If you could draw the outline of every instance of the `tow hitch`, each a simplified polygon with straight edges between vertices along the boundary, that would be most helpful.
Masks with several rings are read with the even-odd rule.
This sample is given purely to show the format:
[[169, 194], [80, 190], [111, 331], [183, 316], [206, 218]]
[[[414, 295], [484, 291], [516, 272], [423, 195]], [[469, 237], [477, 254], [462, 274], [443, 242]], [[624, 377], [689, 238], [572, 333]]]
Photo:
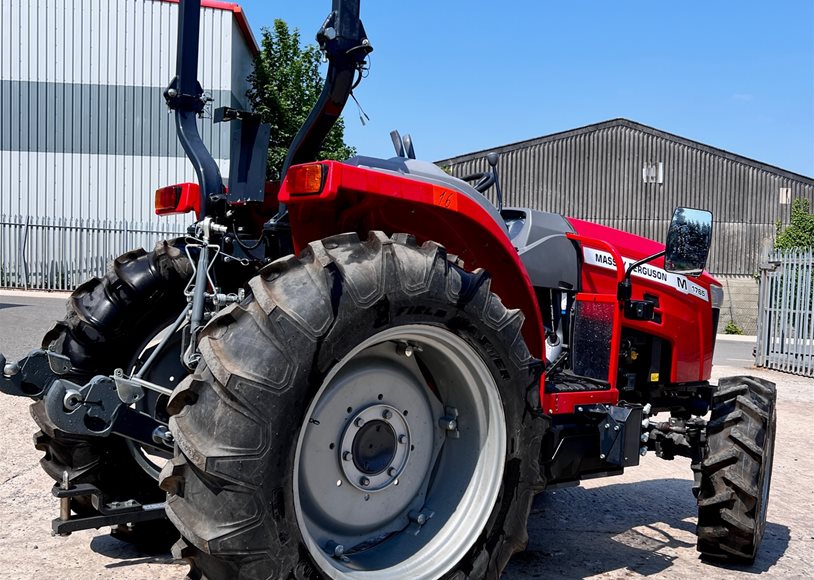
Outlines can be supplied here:
[[[68, 472], [64, 472], [62, 484], [56, 483], [52, 489], [52, 494], [60, 500], [60, 516], [52, 521], [52, 531], [54, 535], [66, 536], [76, 531], [88, 529], [97, 529], [104, 526], [116, 526], [166, 518], [164, 502], [143, 505], [134, 500], [118, 501], [107, 501], [100, 490], [92, 485], [83, 483], [75, 484], [68, 483]], [[90, 496], [93, 507], [98, 511], [100, 515], [88, 516], [71, 516], [73, 502], [76, 498]]]
[[[170, 390], [135, 377], [128, 378], [119, 370], [111, 377], [98, 375], [82, 386], [74, 382], [81, 376], [72, 366], [68, 357], [37, 348], [19, 362], [10, 362], [0, 353], [0, 366], [3, 370], [0, 380], [0, 391], [7, 394], [43, 400], [48, 417], [57, 428], [64, 432], [89, 437], [107, 437], [114, 434], [133, 440], [152, 454], [167, 458], [171, 457], [174, 441], [171, 433], [165, 424], [130, 406], [144, 397], [144, 388], [166, 395]], [[166, 518], [163, 502], [143, 505], [134, 499], [111, 501], [96, 486], [85, 483], [71, 483], [65, 471], [61, 482], [54, 485], [51, 493], [60, 500], [60, 515], [51, 522], [54, 535], [65, 536], [80, 530], [136, 523]], [[72, 513], [75, 500], [80, 497], [88, 497], [99, 514], [80, 516]]]

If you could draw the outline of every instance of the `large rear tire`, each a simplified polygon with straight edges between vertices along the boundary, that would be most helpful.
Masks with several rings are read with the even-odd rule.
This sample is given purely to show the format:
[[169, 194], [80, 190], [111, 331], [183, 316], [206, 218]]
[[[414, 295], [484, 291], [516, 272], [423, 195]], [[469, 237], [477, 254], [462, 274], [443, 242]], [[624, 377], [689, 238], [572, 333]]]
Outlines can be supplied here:
[[522, 314], [506, 309], [489, 289], [489, 277], [483, 272], [469, 273], [450, 263], [443, 248], [430, 242], [419, 247], [410, 236], [372, 233], [364, 244], [352, 233], [310, 244], [299, 258], [289, 257], [274, 262], [250, 282], [251, 295], [213, 320], [202, 333], [202, 364], [176, 391], [170, 403], [170, 427], [177, 441], [177, 455], [162, 471], [162, 487], [168, 492], [167, 513], [183, 535], [177, 552], [193, 566], [190, 576], [212, 580], [284, 578], [497, 578], [513, 553], [527, 545], [526, 523], [534, 493], [541, 489], [538, 459], [544, 419], [536, 419], [526, 400], [538, 389], [538, 364], [530, 355], [521, 335]]
[[719, 389], [713, 396], [711, 417], [707, 427], [707, 449], [701, 465], [701, 479], [698, 500], [699, 512], [697, 528], [698, 541], [697, 548], [705, 557], [751, 564], [754, 560], [764, 533], [772, 469], [776, 418], [776, 389], [774, 384], [759, 378], [739, 376], [719, 380]]
[[[43, 347], [69, 357], [77, 374], [72, 379], [80, 382], [98, 374], [112, 374], [115, 369], [130, 366], [149, 340], [176, 318], [185, 304], [183, 289], [193, 271], [179, 241], [159, 243], [150, 254], [141, 249], [129, 252], [114, 260], [106, 276], [90, 280], [76, 289], [68, 300], [66, 319], [56, 324], [43, 338]], [[43, 401], [37, 401], [30, 408], [32, 416], [41, 430], [34, 435], [35, 448], [45, 453], [40, 462], [45, 472], [55, 480], [61, 482], [66, 471], [70, 484], [87, 483], [97, 486], [109, 501], [135, 499], [144, 504], [164, 501], [164, 495], [157, 485], [157, 472], [151, 473], [136, 454], [141, 451], [120, 437], [87, 437], [66, 433], [56, 428], [48, 418]], [[169, 547], [177, 538], [177, 533], [167, 520], [113, 529], [113, 536], [156, 549]], [[98, 513], [86, 496], [73, 500], [74, 511], [82, 515], [94, 515]]]

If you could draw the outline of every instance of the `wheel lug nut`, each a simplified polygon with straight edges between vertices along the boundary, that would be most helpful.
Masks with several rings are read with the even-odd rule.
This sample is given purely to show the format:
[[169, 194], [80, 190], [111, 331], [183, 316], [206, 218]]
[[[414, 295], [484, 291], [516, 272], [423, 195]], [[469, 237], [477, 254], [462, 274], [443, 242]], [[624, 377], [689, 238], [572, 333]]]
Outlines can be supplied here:
[[364, 419], [360, 417], [359, 417], [354, 421], [355, 426], [361, 428], [365, 423]]
[[439, 426], [443, 429], [447, 431], [453, 431], [457, 429], [457, 420], [453, 418], [447, 417], [442, 417], [439, 421]]
[[332, 556], [337, 558], [341, 558], [344, 554], [344, 546], [333, 541], [328, 541], [325, 547], [326, 551]]
[[395, 467], [390, 467], [387, 472], [388, 474], [388, 476], [393, 477], [396, 475], [397, 471]]
[[405, 444], [408, 442], [408, 438], [407, 435], [403, 434], [399, 436], [398, 440], [400, 444]]
[[349, 451], [345, 451], [342, 456], [343, 460], [346, 461], [351, 461], [353, 457], [352, 453]]
[[368, 477], [364, 477], [364, 476], [360, 478], [360, 485], [364, 486], [368, 486], [370, 483], [370, 481]]
[[391, 419], [393, 415], [391, 411], [389, 410], [384, 410], [383, 414], [382, 415], [385, 420], [387, 420]]

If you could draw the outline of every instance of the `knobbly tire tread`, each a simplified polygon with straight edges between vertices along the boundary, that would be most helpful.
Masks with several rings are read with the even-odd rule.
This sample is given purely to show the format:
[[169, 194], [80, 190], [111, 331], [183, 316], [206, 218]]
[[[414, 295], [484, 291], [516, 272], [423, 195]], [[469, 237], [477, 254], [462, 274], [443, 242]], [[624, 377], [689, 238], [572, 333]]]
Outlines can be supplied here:
[[506, 309], [490, 289], [489, 277], [483, 270], [469, 273], [449, 261], [444, 248], [430, 241], [419, 246], [411, 236], [399, 233], [391, 238], [373, 231], [364, 243], [354, 234], [343, 234], [310, 244], [298, 257], [284, 257], [267, 266], [251, 282], [247, 299], [222, 311], [203, 331], [200, 344], [202, 360], [194, 374], [186, 378], [176, 390], [169, 404], [170, 426], [177, 444], [175, 457], [163, 467], [160, 486], [168, 492], [167, 512], [182, 534], [173, 554], [190, 562], [189, 578], [214, 580], [239, 579], [314, 579], [323, 577], [309, 557], [300, 537], [291, 489], [296, 440], [308, 404], [331, 367], [360, 340], [390, 326], [428, 321], [425, 312], [438, 307], [439, 325], [461, 324], [454, 330], [473, 344], [474, 336], [496, 339], [490, 344], [504, 371], [491, 359], [487, 362], [500, 385], [507, 421], [508, 448], [503, 486], [483, 533], [465, 556], [446, 577], [461, 580], [497, 578], [513, 554], [525, 548], [528, 539], [526, 525], [534, 495], [543, 488], [537, 451], [547, 423], [527, 402], [527, 393], [537, 389], [540, 363], [530, 355], [521, 336], [522, 313]]
[[[44, 335], [42, 347], [69, 357], [74, 368], [72, 379], [80, 383], [97, 374], [111, 374], [115, 368], [127, 366], [146, 335], [159, 329], [158, 325], [176, 317], [185, 304], [183, 289], [193, 270], [179, 240], [161, 242], [149, 253], [141, 249], [128, 252], [112, 261], [105, 277], [91, 279], [78, 287], [68, 299], [66, 317]], [[143, 503], [163, 502], [164, 495], [155, 482], [134, 460], [122, 437], [87, 437], [66, 433], [56, 428], [49, 420], [42, 401], [31, 404], [30, 412], [40, 430], [34, 436], [35, 448], [45, 453], [39, 462], [45, 472], [56, 481], [61, 482], [65, 471], [71, 483], [88, 483], [97, 486], [110, 500], [135, 499]], [[150, 548], [165, 549], [178, 537], [174, 528], [165, 521], [143, 522], [132, 527], [114, 530], [113, 535], [123, 540]], [[74, 510], [81, 515], [97, 514], [88, 497], [78, 497], [73, 502]]]
[[713, 395], [711, 418], [707, 426], [707, 451], [700, 467], [701, 477], [698, 498], [697, 550], [706, 558], [751, 564], [754, 560], [766, 526], [766, 510], [762, 490], [770, 485], [776, 421], [776, 389], [774, 384], [759, 378], [739, 376], [719, 380], [719, 390]]

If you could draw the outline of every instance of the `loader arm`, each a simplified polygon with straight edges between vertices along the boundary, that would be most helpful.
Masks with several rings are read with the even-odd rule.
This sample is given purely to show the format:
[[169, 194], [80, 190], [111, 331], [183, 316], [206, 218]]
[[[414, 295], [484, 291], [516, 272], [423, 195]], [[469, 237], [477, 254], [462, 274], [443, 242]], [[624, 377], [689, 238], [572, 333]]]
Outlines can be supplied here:
[[176, 74], [164, 92], [164, 97], [169, 108], [175, 111], [175, 117], [178, 138], [197, 175], [200, 186], [201, 203], [198, 218], [203, 219], [207, 213], [207, 207], [214, 197], [223, 194], [223, 181], [217, 164], [201, 138], [197, 125], [197, 118], [211, 98], [206, 95], [197, 78], [199, 50], [201, 0], [179, 0], [178, 43]]
[[285, 176], [290, 166], [315, 160], [324, 140], [340, 116], [355, 85], [355, 78], [372, 49], [359, 16], [360, 10], [360, 0], [333, 0], [332, 10], [315, 37], [329, 62], [327, 77], [320, 96], [311, 111], [307, 119], [296, 135], [288, 151], [281, 173], [281, 179]]

